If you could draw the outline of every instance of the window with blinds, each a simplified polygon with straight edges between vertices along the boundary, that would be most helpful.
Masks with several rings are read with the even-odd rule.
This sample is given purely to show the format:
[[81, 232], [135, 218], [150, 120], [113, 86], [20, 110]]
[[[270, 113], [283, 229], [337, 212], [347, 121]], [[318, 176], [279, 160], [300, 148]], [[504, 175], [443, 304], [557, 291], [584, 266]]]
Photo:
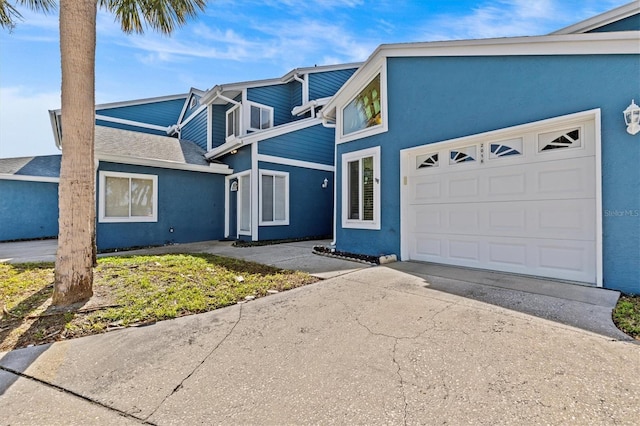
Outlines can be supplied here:
[[343, 177], [342, 181], [343, 217], [343, 227], [379, 229], [380, 205], [380, 191], [378, 175], [379, 175], [380, 154], [380, 147], [368, 149], [342, 155], [343, 162], [342, 169]]
[[272, 171], [260, 170], [260, 225], [289, 225], [288, 211], [289, 195], [288, 181], [289, 177], [288, 173]]

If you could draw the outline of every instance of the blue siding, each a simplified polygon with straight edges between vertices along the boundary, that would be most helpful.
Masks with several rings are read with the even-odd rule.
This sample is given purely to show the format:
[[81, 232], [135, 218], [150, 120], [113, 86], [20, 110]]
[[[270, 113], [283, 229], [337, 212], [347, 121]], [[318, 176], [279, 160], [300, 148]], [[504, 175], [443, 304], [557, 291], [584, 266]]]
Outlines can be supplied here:
[[292, 83], [253, 88], [247, 89], [247, 100], [273, 107], [274, 109], [274, 124], [275, 126], [290, 122], [294, 120], [291, 111], [295, 105], [292, 104], [293, 100], [292, 95], [296, 90], [300, 93], [301, 87], [300, 83], [294, 81]]
[[333, 165], [334, 161], [334, 148], [335, 144], [334, 129], [330, 128], [326, 128], [319, 124], [312, 127], [292, 132], [259, 142], [258, 149], [259, 153], [274, 156], [329, 165]]
[[150, 134], [163, 136], [167, 136], [167, 132], [163, 130], [158, 130], [141, 127], [128, 125], [106, 121], [100, 120], [96, 120], [96, 125], [107, 127], [133, 131]]
[[[291, 81], [288, 85], [290, 92], [290, 100], [291, 98], [290, 106], [291, 106], [290, 110], [297, 106], [302, 105], [302, 84], [296, 81]], [[298, 117], [291, 115], [290, 119], [294, 121], [298, 119], [305, 118], [303, 117]]]
[[603, 32], [632, 31], [636, 31], [640, 30], [640, 14], [636, 14], [626, 18], [595, 29], [590, 31], [590, 33]]
[[207, 111], [206, 109], [201, 112], [182, 128], [180, 135], [181, 139], [193, 142], [203, 149], [207, 151]]
[[58, 234], [58, 183], [5, 180], [0, 179], [0, 229], [0, 241], [54, 237]]
[[312, 100], [325, 97], [333, 96], [351, 76], [358, 68], [350, 69], [331, 71], [320, 73], [309, 73], [309, 99]]
[[[171, 243], [183, 243], [219, 239], [224, 237], [224, 175], [184, 171], [101, 162], [98, 170], [151, 174], [158, 176], [158, 223], [97, 223], [97, 245], [99, 250], [128, 247], [161, 245]], [[172, 227], [174, 232], [169, 232]]]
[[147, 123], [162, 126], [168, 126], [176, 124], [185, 102], [185, 98], [180, 98], [175, 100], [155, 102], [144, 104], [119, 107], [102, 109], [97, 110], [95, 114]]
[[251, 146], [246, 146], [239, 148], [237, 154], [228, 154], [218, 159], [233, 169], [234, 173], [236, 173], [251, 169]]
[[[621, 113], [633, 98], [640, 99], [640, 62], [637, 55], [600, 55], [596, 56], [392, 58], [388, 60], [389, 132], [338, 145], [338, 158], [342, 153], [381, 145], [381, 190], [382, 196], [381, 231], [338, 229], [338, 248], [346, 251], [375, 254], [400, 252], [400, 149], [412, 147], [597, 108], [602, 108], [602, 123], [603, 211], [629, 211], [629, 216], [603, 216], [604, 286], [632, 293], [640, 293], [640, 215], [635, 214], [640, 210], [640, 147], [637, 136], [627, 135]], [[337, 185], [342, 185], [338, 167]], [[338, 213], [342, 210], [338, 196]]]
[[[260, 226], [258, 233], [259, 240], [265, 240], [312, 237], [327, 236], [332, 235], [333, 197], [333, 172], [313, 170], [276, 164], [260, 162], [258, 167], [262, 169], [289, 172], [289, 226]], [[327, 189], [321, 186], [325, 177], [329, 181]]]
[[213, 105], [212, 118], [212, 148], [222, 145], [225, 141], [226, 131], [226, 115], [227, 105]]

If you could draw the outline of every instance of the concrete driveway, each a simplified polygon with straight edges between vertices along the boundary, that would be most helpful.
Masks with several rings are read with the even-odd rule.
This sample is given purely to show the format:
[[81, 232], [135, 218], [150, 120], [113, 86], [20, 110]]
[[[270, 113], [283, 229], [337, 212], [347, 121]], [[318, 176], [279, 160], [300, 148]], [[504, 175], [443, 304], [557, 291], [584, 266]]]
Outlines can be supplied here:
[[431, 282], [417, 275], [386, 267], [357, 269], [319, 283], [212, 312], [109, 333], [0, 354], [0, 409], [3, 424], [321, 424], [636, 424], [640, 414], [640, 346], [434, 289]]

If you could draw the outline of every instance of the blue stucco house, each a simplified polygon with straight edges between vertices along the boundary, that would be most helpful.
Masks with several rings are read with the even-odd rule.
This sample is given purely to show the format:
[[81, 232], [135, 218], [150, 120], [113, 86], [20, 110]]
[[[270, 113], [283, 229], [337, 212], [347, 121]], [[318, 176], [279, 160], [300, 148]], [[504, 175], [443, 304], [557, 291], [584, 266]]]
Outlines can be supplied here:
[[640, 97], [640, 3], [634, 2], [545, 36], [381, 45], [325, 106], [321, 114], [324, 120], [335, 125], [336, 160], [335, 245], [338, 250], [373, 255], [396, 254], [400, 260], [414, 260], [560, 279], [640, 294], [640, 134], [628, 134], [622, 111]]
[[[280, 78], [218, 85], [206, 91], [193, 88], [184, 94], [96, 106], [98, 248], [104, 249], [228, 238], [254, 241], [332, 235], [337, 250], [370, 255], [396, 254], [398, 258], [545, 277], [640, 294], [640, 135], [628, 132], [621, 112], [640, 97], [640, 3], [634, 2], [544, 36], [380, 45], [364, 63], [294, 69]], [[59, 156], [0, 160], [0, 241], [57, 235], [57, 183]], [[59, 147], [63, 128], [59, 111], [50, 111], [55, 139]]]

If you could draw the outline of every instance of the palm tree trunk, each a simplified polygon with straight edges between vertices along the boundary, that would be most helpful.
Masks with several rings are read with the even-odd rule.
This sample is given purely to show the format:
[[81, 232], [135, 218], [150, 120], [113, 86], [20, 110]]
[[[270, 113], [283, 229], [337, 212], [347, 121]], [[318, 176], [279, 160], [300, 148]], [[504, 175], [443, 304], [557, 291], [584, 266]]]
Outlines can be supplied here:
[[96, 0], [60, 0], [60, 41], [62, 72], [62, 124], [63, 128], [61, 169], [59, 187], [59, 236], [55, 272], [55, 282], [53, 296], [53, 305], [67, 305], [86, 300], [92, 296], [93, 270], [95, 255], [95, 168], [94, 156], [95, 92]]

